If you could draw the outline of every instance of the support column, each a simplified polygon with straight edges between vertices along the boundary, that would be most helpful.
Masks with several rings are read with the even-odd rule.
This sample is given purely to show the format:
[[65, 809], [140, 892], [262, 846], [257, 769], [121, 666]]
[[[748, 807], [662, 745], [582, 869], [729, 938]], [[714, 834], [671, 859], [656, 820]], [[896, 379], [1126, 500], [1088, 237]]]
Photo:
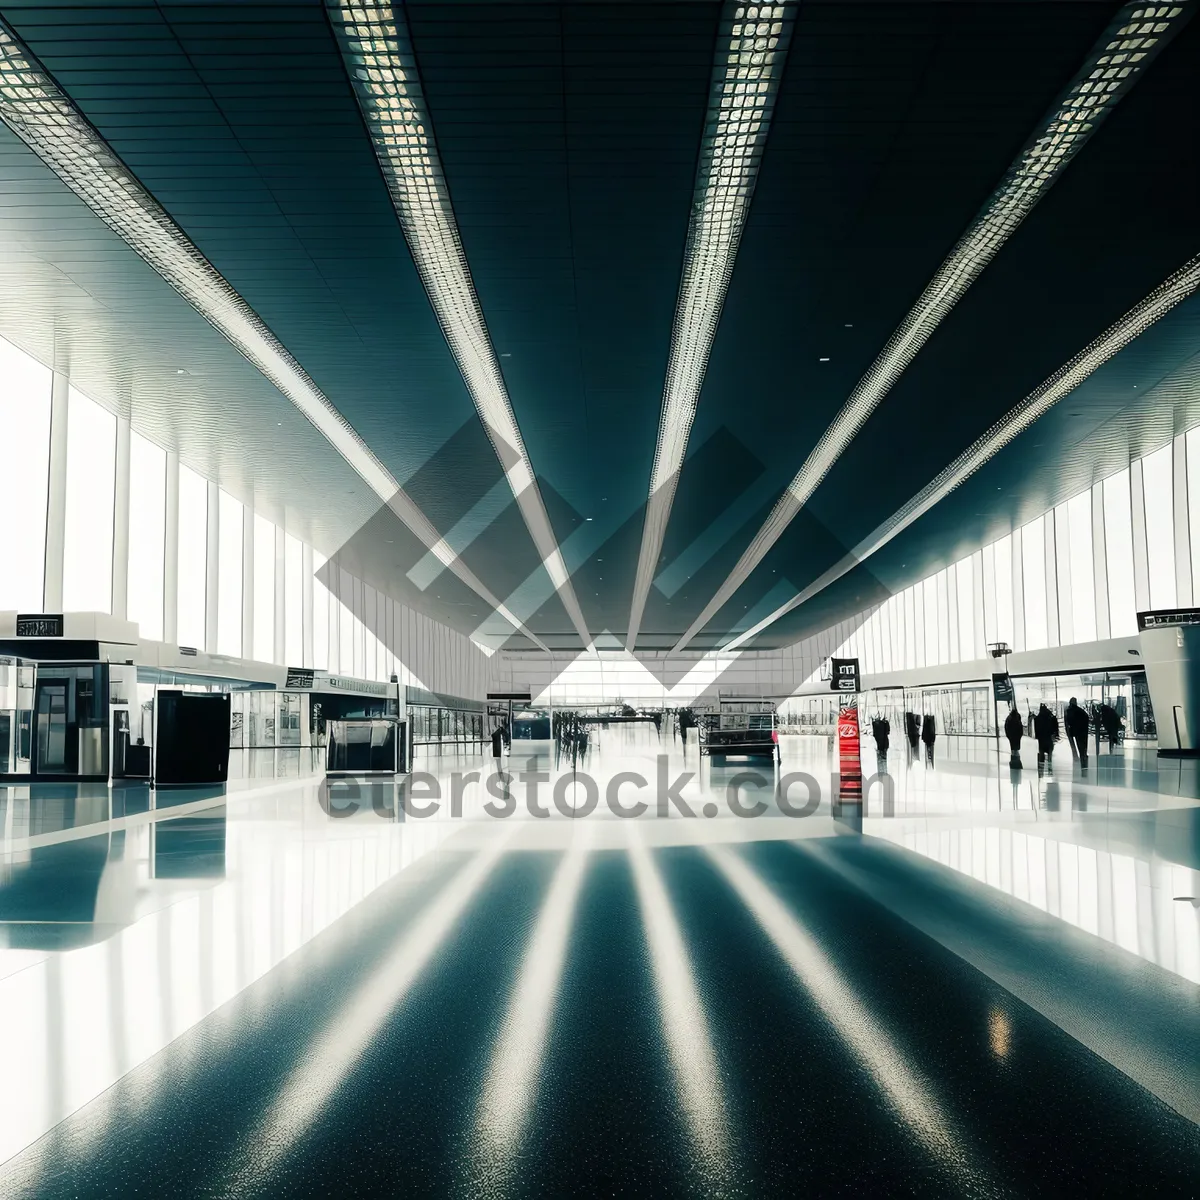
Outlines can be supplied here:
[[67, 463], [67, 433], [69, 417], [69, 381], [65, 374], [55, 371], [52, 376], [51, 404], [43, 598], [43, 610], [49, 612], [62, 612], [63, 604]]
[[215, 482], [207, 481], [206, 563], [205, 652], [211, 654], [216, 653], [218, 638], [219, 604], [219, 552], [220, 490]]
[[131, 436], [130, 421], [118, 414], [116, 421], [115, 473], [114, 480], [114, 513], [112, 579], [112, 615], [123, 620], [128, 618], [130, 491], [130, 452]]
[[254, 546], [255, 542], [255, 520], [253, 510], [248, 506], [243, 509], [242, 540], [242, 603], [241, 656], [245, 659], [252, 660], [255, 656], [254, 646], [255, 584]]
[[179, 460], [177, 452], [168, 450], [166, 456], [164, 546], [163, 617], [163, 641], [169, 645], [178, 645], [178, 573], [179, 551]]
[[277, 524], [274, 528], [274, 614], [274, 652], [273, 661], [279, 665], [285, 664], [286, 652], [286, 565], [285, 531]]

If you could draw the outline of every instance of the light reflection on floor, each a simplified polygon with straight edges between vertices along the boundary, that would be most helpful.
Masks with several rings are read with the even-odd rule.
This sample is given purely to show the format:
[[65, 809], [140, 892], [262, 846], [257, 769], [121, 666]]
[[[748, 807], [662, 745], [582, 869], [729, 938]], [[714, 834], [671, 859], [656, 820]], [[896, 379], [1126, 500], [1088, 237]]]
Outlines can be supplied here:
[[[11, 1032], [1, 1051], [5, 1078], [25, 1080], [23, 1087], [0, 1089], [0, 1162], [8, 1158], [236, 995], [400, 873], [437, 854], [464, 856], [463, 880], [359, 999], [365, 1017], [312, 1060], [331, 1081], [351, 1064], [404, 978], [410, 984], [502, 852], [568, 849], [533, 939], [477, 1119], [498, 1178], [521, 1139], [523, 1116], [494, 1095], [534, 1095], [545, 1031], [586, 862], [576, 822], [564, 819], [551, 796], [579, 804], [587, 791], [571, 786], [572, 766], [542, 752], [531, 764], [550, 777], [539, 785], [546, 818], [525, 812], [523, 783], [510, 784], [520, 802], [511, 822], [484, 818], [492, 760], [469, 754], [419, 759], [416, 766], [437, 775], [448, 798], [453, 772], [479, 772], [463, 790], [463, 817], [403, 818], [392, 784], [358, 790], [352, 816], [330, 817], [315, 778], [248, 777], [222, 797], [182, 802], [177, 809], [114, 809], [111, 796], [85, 787], [75, 795], [4, 788], [4, 838], [0, 877], [0, 1017]], [[1199, 895], [1194, 770], [1171, 763], [1158, 772], [1144, 750], [1094, 765], [1089, 778], [1063, 754], [1051, 773], [1014, 776], [985, 739], [945, 739], [935, 767], [894, 748], [885, 766], [894, 786], [895, 816], [869, 806], [863, 831], [951, 868], [1191, 981], [1200, 982], [1200, 910], [1173, 897]], [[616, 819], [602, 801], [588, 823], [587, 849], [629, 851], [667, 1038], [696, 1146], [717, 1179], [726, 1155], [724, 1102], [686, 947], [654, 860], [667, 847], [710, 846], [713, 860], [810, 989], [836, 986], [800, 930], [738, 856], [738, 843], [834, 837], [842, 827], [831, 812], [832, 753], [824, 737], [784, 738], [781, 766], [741, 761], [717, 764], [645, 730], [625, 727], [597, 733], [581, 769], [594, 780], [601, 798], [622, 772], [644, 777], [621, 788], [622, 803], [648, 802], [648, 812], [634, 824]], [[783, 815], [773, 793], [780, 773], [809, 772], [825, 790], [814, 813], [802, 820]], [[673, 806], [658, 816], [655, 786], [660, 773], [692, 776], [676, 793], [694, 813], [714, 804], [717, 816], [689, 818]], [[298, 1131], [320, 1115], [311, 1098], [325, 1094], [306, 1076], [296, 1087], [305, 1104], [283, 1104]], [[764, 815], [748, 820], [731, 814], [728, 789], [747, 770], [763, 776], [740, 785], [746, 802], [763, 801]], [[988, 1029], [993, 1053], [1004, 1059], [1011, 1034], [1001, 1012]], [[909, 1099], [932, 1111], [899, 1075], [891, 1093], [903, 1114]], [[870, 1017], [859, 1015], [857, 1045], [871, 1061]], [[520, 745], [502, 765], [514, 773], [531, 767]]]

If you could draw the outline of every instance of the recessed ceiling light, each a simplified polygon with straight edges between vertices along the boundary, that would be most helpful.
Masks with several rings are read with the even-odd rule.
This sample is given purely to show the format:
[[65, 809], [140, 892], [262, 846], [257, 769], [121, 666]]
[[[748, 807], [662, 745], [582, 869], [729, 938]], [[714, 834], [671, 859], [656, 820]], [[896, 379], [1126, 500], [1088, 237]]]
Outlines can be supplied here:
[[[1047, 114], [1021, 148], [1002, 179], [857, 384], [830, 426], [825, 430], [717, 592], [673, 648], [680, 652], [752, 573], [794, 519], [924, 345], [1100, 125], [1152, 63], [1155, 57], [1191, 16], [1191, 5], [1162, 5], [1155, 23], [1143, 25], [1136, 6], [1123, 5], [1089, 52], [1082, 68], [1053, 102]], [[740, 644], [736, 638], [726, 649]]]
[[591, 639], [543, 501], [509, 397], [498, 357], [488, 332], [457, 224], [425, 101], [403, 5], [385, 0], [327, 0], [326, 4], [377, 159], [417, 270], [479, 417], [504, 468], [504, 474], [542, 562], [579, 636], [590, 646]]
[[655, 451], [625, 646], [632, 651], [657, 567], [711, 349], [754, 190], [796, 14], [795, 2], [769, 5], [725, 6], [716, 44], [703, 139], [695, 181], [683, 268], [675, 312]]
[[818, 359], [821, 362], [828, 362], [830, 361], [829, 357], [822, 357]]

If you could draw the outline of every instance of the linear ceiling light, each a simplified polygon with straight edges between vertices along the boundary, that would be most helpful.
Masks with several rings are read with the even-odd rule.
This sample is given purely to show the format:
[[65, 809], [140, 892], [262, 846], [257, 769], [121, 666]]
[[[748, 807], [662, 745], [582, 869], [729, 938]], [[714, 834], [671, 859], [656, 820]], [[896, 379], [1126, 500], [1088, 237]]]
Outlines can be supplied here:
[[294, 404], [352, 468], [439, 560], [507, 621], [541, 647], [542, 643], [475, 577], [336, 408], [249, 305], [207, 259], [138, 180], [12, 31], [0, 22], [0, 117], [77, 196]]
[[1126, 94], [1160, 50], [1193, 13], [1191, 4], [1158, 5], [1128, 4], [1123, 7], [1035, 134], [1030, 138], [1002, 180], [861, 380], [777, 503], [721, 587], [673, 649], [682, 650], [733, 596], [771, 549], [925, 343], [1117, 103]]
[[794, 21], [796, 3], [757, 4], [727, 3], [722, 16], [673, 329], [655, 454], [626, 642], [627, 650], [634, 651], [645, 606], [657, 567], [673, 500], [713, 342], [758, 173]]
[[327, 0], [327, 9], [382, 172], [420, 277], [479, 415], [492, 442], [542, 562], [586, 649], [592, 642], [551, 525], [510, 402], [499, 363], [488, 334], [458, 230], [424, 100], [402, 4], [369, 4], [351, 0]]
[[812, 598], [885, 545], [964, 482], [985, 463], [1083, 383], [1096, 370], [1200, 286], [1200, 254], [1180, 269], [1098, 338], [1084, 348], [971, 445], [923, 489], [804, 590], [722, 648], [729, 652], [739, 648], [781, 617]]

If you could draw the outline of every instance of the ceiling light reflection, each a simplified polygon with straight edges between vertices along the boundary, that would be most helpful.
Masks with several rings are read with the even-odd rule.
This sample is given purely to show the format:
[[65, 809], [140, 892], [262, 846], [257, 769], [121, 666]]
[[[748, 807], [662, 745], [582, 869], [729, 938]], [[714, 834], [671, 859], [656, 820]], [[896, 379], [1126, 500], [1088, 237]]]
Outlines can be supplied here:
[[570, 848], [562, 855], [539, 915], [508, 1008], [482, 1092], [477, 1117], [476, 1166], [488, 1192], [507, 1192], [514, 1163], [537, 1092], [551, 1015], [557, 1001], [576, 905], [586, 871], [588, 826], [578, 831]]
[[627, 822], [630, 858], [664, 1030], [682, 1109], [686, 1115], [708, 1194], [722, 1194], [731, 1179], [731, 1137], [724, 1093], [705, 1014], [686, 947], [662, 878], [636, 824]]
[[404, 999], [438, 949], [444, 944], [454, 927], [501, 857], [509, 836], [495, 836], [487, 846], [467, 862], [426, 907], [383, 962], [344, 1007], [339, 1008], [324, 1034], [315, 1039], [267, 1112], [247, 1134], [234, 1173], [239, 1186], [251, 1179], [267, 1179], [278, 1163], [299, 1142], [334, 1097], [388, 1017]]
[[938, 1101], [914, 1065], [863, 1003], [813, 936], [797, 920], [776, 895], [734, 850], [715, 845], [705, 848], [710, 859], [750, 911], [846, 1046], [863, 1063], [887, 1102], [931, 1153], [961, 1178], [967, 1191], [979, 1192], [979, 1171]]

